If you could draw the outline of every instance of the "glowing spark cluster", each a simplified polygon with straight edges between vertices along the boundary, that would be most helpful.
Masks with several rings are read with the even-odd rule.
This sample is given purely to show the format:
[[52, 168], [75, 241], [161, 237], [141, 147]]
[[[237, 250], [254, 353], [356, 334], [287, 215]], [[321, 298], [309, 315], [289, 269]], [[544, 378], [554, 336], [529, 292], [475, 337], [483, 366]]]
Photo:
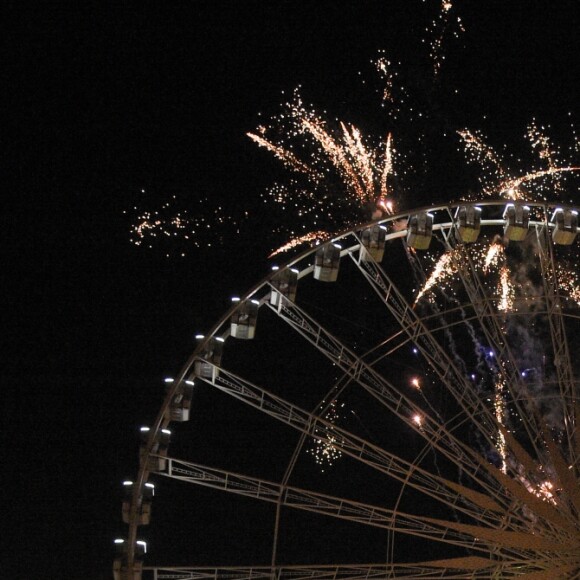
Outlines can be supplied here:
[[[331, 426], [325, 433], [324, 439], [316, 437], [316, 432], [314, 439], [312, 448], [307, 451], [314, 456], [316, 464], [320, 466], [321, 472], [330, 467], [342, 456], [342, 452], [337, 445], [337, 439], [333, 432], [332, 428], [340, 418], [338, 410], [338, 402], [334, 400], [330, 402], [324, 418]], [[344, 403], [339, 406], [344, 408]]]
[[163, 204], [159, 210], [139, 212], [137, 207], [133, 208], [135, 215], [129, 241], [137, 246], [144, 246], [151, 248], [160, 244], [161, 240], [168, 240], [174, 242], [172, 248], [177, 248], [177, 252], [166, 253], [168, 257], [177, 253], [184, 257], [189, 248], [205, 248], [220, 244], [224, 232], [220, 229], [227, 224], [233, 225], [234, 221], [232, 217], [226, 214], [224, 208], [219, 206], [210, 211], [201, 207], [204, 200], [200, 200], [198, 211], [194, 214], [187, 210], [174, 211], [176, 196], [174, 195], [171, 200]]
[[569, 267], [562, 263], [558, 263], [556, 269], [556, 273], [559, 287], [567, 294], [570, 299], [576, 303], [576, 305], [580, 306], [580, 277], [574, 268]]

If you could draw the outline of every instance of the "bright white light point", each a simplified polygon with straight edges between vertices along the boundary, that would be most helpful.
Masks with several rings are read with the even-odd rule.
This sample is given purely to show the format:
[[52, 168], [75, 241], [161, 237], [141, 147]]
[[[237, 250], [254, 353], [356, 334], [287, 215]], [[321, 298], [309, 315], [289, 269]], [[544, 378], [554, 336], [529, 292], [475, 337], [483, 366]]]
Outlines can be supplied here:
[[123, 539], [115, 539], [114, 542], [116, 544], [121, 544], [125, 542], [125, 540]]
[[162, 433], [169, 435], [171, 434], [171, 431], [167, 429], [162, 429], [162, 431], [161, 429]]
[[413, 348], [413, 351], [411, 351], [415, 354], [418, 354], [418, 350], [417, 348]]
[[411, 381], [411, 385], [416, 388], [419, 389], [420, 389], [420, 383], [418, 378], [416, 377], [414, 377]]
[[187, 385], [194, 386], [195, 383], [193, 382], [195, 381], [187, 380], [185, 382]]
[[175, 379], [167, 377], [169, 378], [165, 378], [164, 381], [166, 383], [173, 383]]
[[423, 425], [422, 424], [422, 419], [421, 415], [417, 414], [415, 414], [412, 419], [415, 424], [419, 426]]
[[204, 335], [200, 334], [196, 334], [198, 335], [195, 335], [195, 338], [198, 340], [200, 340], [204, 338]]

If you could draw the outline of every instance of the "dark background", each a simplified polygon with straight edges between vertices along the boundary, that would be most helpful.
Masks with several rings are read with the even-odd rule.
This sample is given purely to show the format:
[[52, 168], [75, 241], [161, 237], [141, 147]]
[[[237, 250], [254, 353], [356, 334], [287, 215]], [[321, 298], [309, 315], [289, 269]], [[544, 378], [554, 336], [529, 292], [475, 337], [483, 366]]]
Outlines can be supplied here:
[[[268, 212], [260, 208], [259, 193], [284, 170], [244, 136], [259, 123], [258, 111], [270, 116], [297, 85], [321, 108], [373, 131], [366, 104], [355, 98], [361, 87], [358, 72], [372, 78], [371, 60], [384, 47], [419, 90], [430, 69], [421, 40], [439, 2], [400, 1], [291, 3], [287, 2], [193, 2], [168, 6], [127, 4], [73, 9], [57, 2], [50, 8], [12, 8], [4, 68], [5, 118], [1, 133], [5, 181], [1, 222], [3, 275], [2, 372], [3, 491], [2, 576], [8, 578], [109, 578], [113, 538], [122, 533], [120, 481], [135, 474], [137, 464], [136, 428], [154, 416], [161, 398], [162, 377], [176, 372], [194, 347], [194, 333], [208, 329], [227, 307], [231, 293], [242, 292], [268, 271], [267, 254], [276, 245], [269, 236]], [[467, 29], [458, 39], [450, 38], [440, 81], [458, 89], [454, 102], [436, 103], [451, 125], [484, 129], [496, 143], [521, 148], [526, 124], [533, 118], [552, 125], [555, 138], [571, 139], [568, 113], [578, 114], [578, 2], [494, 1], [454, 3]], [[227, 239], [222, 247], [193, 251], [182, 259], [165, 257], [165, 249], [141, 249], [129, 243], [130, 220], [123, 211], [176, 194], [220, 198], [236, 213], [248, 208], [259, 226]], [[443, 181], [436, 184], [443, 199], [458, 198], [465, 179], [436, 154], [433, 163]], [[427, 205], [432, 199], [418, 191], [416, 200]], [[378, 95], [369, 94], [368, 103], [379, 103]]]

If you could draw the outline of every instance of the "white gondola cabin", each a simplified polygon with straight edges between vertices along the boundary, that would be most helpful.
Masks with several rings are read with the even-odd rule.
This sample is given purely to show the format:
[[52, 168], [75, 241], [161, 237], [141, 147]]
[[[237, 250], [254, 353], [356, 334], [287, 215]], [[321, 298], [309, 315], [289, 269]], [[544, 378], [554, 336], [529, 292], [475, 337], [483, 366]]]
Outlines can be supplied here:
[[147, 469], [151, 471], [159, 472], [164, 470], [166, 466], [166, 457], [171, 435], [171, 431], [167, 429], [161, 429], [157, 431], [149, 456], [147, 453], [147, 444], [150, 433], [150, 427], [141, 427], [140, 432], [142, 443], [140, 449], [140, 461], [141, 463], [148, 459]]
[[574, 210], [564, 209], [558, 209], [555, 210], [551, 220], [555, 225], [552, 233], [552, 237], [555, 244], [562, 245], [570, 245], [574, 242], [577, 235], [578, 225], [578, 212]]
[[139, 540], [135, 543], [133, 571], [130, 575], [127, 568], [127, 560], [128, 544], [126, 539], [114, 539], [115, 551], [117, 555], [114, 561], [113, 568], [113, 576], [114, 580], [142, 580], [143, 560], [147, 550], [147, 546], [145, 541]]
[[428, 250], [431, 241], [433, 225], [433, 215], [429, 213], [421, 213], [410, 216], [408, 223], [407, 243], [411, 248], [419, 250]]
[[384, 256], [386, 233], [386, 227], [376, 224], [360, 232], [362, 245], [361, 252], [361, 259], [364, 261], [368, 261], [373, 260], [377, 262], [381, 262]]
[[[167, 415], [170, 421], [184, 422], [189, 420], [192, 396], [193, 396], [193, 382], [189, 380], [182, 382], [176, 389], [167, 411]], [[172, 385], [168, 385], [168, 389], [172, 388]]]
[[[150, 522], [152, 498], [154, 494], [154, 484], [150, 483], [146, 483], [141, 492], [138, 508], [137, 519], [138, 525], [148, 525]], [[132, 498], [135, 484], [131, 481], [123, 481], [124, 497], [122, 507], [122, 518], [124, 523], [129, 523]]]
[[456, 231], [458, 239], [463, 243], [472, 243], [476, 241], [479, 235], [481, 228], [481, 208], [476, 206], [459, 206], [455, 215], [456, 225]]
[[503, 216], [505, 221], [504, 226], [504, 235], [511, 241], [520, 241], [524, 240], [528, 232], [529, 224], [529, 217], [530, 209], [528, 206], [517, 204], [507, 204]]
[[242, 301], [238, 298], [232, 298], [233, 303], [239, 302], [238, 306], [231, 317], [230, 324], [230, 332], [231, 336], [240, 339], [253, 339], [255, 335], [259, 304], [258, 300], [250, 300]]
[[280, 296], [283, 296], [294, 302], [296, 298], [298, 278], [298, 270], [290, 268], [285, 268], [279, 271], [278, 267], [274, 267], [275, 273], [270, 282], [273, 288], [270, 295], [270, 304], [277, 307], [280, 301]]
[[340, 262], [340, 256], [341, 246], [334, 243], [328, 243], [319, 247], [315, 253], [314, 276], [316, 280], [327, 282], [335, 282], [337, 279]]
[[[224, 339], [221, 337], [211, 337], [207, 342], [200, 354], [200, 358], [196, 359], [194, 363], [194, 375], [206, 379], [212, 379], [215, 370], [217, 376], [217, 370], [215, 367], [220, 367], [223, 351]], [[198, 335], [196, 338], [200, 340], [204, 339], [203, 335]]]

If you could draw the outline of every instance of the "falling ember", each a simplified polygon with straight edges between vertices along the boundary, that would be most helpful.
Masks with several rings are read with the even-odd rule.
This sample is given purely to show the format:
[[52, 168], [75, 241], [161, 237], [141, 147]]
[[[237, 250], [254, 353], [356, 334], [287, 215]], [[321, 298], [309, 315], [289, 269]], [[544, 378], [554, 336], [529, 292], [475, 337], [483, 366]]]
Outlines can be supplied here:
[[418, 378], [416, 377], [415, 377], [410, 381], [412, 386], [418, 390], [422, 389], [421, 388], [420, 382]]
[[[499, 378], [495, 385], [494, 404], [494, 412], [497, 423], [503, 427], [505, 427], [506, 412], [504, 399], [506, 386], [504, 379]], [[505, 437], [502, 431], [498, 429], [496, 440], [497, 449], [501, 459], [501, 469], [504, 474], [507, 473], [507, 446]]]
[[420, 427], [422, 426], [423, 420], [422, 416], [418, 414], [414, 414], [412, 418], [413, 423]]
[[503, 266], [500, 271], [500, 281], [499, 283], [501, 291], [501, 297], [498, 306], [499, 311], [507, 312], [512, 310], [515, 296], [515, 290], [513, 284], [511, 283], [509, 271], [507, 267]]
[[372, 63], [375, 65], [376, 69], [384, 83], [383, 93], [382, 97], [383, 103], [389, 102], [390, 103], [394, 101], [393, 92], [393, 81], [394, 75], [391, 70], [391, 62], [386, 57], [382, 56]]

